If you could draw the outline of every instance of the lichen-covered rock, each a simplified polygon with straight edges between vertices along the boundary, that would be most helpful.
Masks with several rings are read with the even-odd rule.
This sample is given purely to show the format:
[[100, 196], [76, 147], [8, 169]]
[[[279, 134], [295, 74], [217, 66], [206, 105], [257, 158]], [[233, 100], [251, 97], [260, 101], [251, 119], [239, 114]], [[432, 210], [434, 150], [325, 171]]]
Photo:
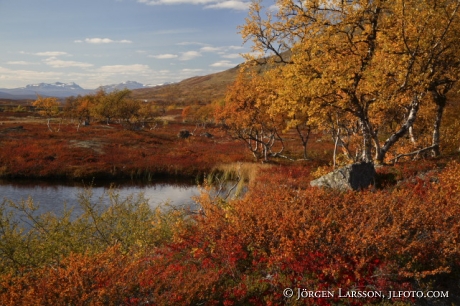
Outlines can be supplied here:
[[366, 163], [358, 163], [352, 164], [329, 173], [317, 179], [310, 182], [310, 186], [322, 187], [326, 187], [335, 189], [346, 190], [360, 190], [368, 187], [375, 184], [376, 172], [373, 163]]

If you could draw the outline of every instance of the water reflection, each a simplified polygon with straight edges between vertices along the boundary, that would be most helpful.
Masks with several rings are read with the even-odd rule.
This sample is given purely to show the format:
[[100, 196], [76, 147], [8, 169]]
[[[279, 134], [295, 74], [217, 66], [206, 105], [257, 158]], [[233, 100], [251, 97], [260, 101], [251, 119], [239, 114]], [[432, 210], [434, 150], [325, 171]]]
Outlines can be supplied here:
[[[92, 197], [93, 201], [99, 201], [100, 197], [105, 200], [103, 202], [108, 203], [108, 199], [105, 195], [110, 187], [109, 183], [97, 184], [93, 182], [89, 184], [66, 182], [62, 183], [45, 181], [24, 181], [6, 182], [0, 180], [0, 202], [6, 199], [17, 202], [28, 199], [30, 196], [35, 203], [39, 205], [38, 213], [52, 212], [59, 215], [64, 211], [65, 207], [69, 208], [74, 207], [74, 214], [78, 215], [79, 211], [78, 204], [79, 195], [86, 187], [91, 186], [93, 195]], [[167, 202], [175, 206], [191, 206], [193, 209], [194, 203], [192, 197], [199, 195], [199, 189], [194, 185], [189, 182], [160, 182], [148, 184], [141, 184], [133, 182], [112, 184], [122, 200], [130, 195], [142, 193], [149, 203], [152, 208]]]

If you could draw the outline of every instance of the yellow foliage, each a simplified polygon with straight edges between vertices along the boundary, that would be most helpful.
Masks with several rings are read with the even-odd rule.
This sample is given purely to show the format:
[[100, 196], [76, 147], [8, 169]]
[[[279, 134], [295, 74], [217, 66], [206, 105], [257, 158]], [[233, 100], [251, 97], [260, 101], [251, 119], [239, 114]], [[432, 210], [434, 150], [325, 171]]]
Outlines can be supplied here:
[[[271, 119], [282, 114], [287, 128], [296, 126], [299, 119], [306, 120], [313, 126], [323, 129], [329, 129], [328, 117], [332, 113], [339, 112], [341, 116], [351, 116], [361, 129], [353, 132], [361, 137], [362, 147], [362, 159], [370, 161], [372, 150], [377, 161], [383, 161], [386, 153], [406, 134], [415, 121], [421, 135], [428, 126], [432, 135], [439, 126], [432, 127], [436, 119], [434, 108], [443, 108], [444, 98], [458, 79], [460, 64], [460, 17], [460, 3], [448, 0], [438, 1], [434, 5], [429, 1], [371, 1], [309, 0], [305, 1], [289, 0], [276, 0], [277, 10], [264, 9], [262, 0], [252, 1], [246, 24], [241, 27], [241, 34], [245, 41], [253, 41], [253, 51], [273, 55], [267, 63], [281, 62], [286, 65], [271, 67], [264, 77], [261, 83], [249, 85], [254, 94], [261, 94], [256, 88], [271, 88], [270, 92], [254, 98], [265, 103]], [[434, 137], [426, 139], [436, 144], [438, 140]], [[290, 56], [286, 57], [286, 52], [290, 52]]]
[[37, 100], [36, 100], [31, 104], [34, 106], [38, 109], [39, 113], [48, 118], [49, 118], [59, 113], [59, 105], [60, 105], [57, 99], [58, 98], [50, 97], [43, 98], [39, 96]]
[[327, 174], [332, 171], [332, 170], [330, 166], [319, 166], [315, 171], [311, 173], [311, 177], [314, 179], [318, 178]]

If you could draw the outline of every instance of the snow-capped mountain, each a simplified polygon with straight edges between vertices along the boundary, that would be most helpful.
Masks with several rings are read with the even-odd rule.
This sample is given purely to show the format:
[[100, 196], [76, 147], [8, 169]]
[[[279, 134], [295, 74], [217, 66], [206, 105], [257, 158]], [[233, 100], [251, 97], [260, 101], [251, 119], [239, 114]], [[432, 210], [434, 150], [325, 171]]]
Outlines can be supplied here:
[[145, 87], [153, 87], [162, 86], [174, 84], [177, 82], [166, 82], [162, 83], [153, 85], [145, 85]]
[[70, 83], [57, 82], [52, 84], [46, 83], [31, 84], [24, 87], [10, 89], [6, 89], [0, 88], [0, 97], [13, 96], [18, 99], [36, 99], [37, 95], [46, 96], [51, 96], [55, 97], [62, 98], [70, 96], [74, 96], [87, 94], [93, 91], [84, 89], [74, 82]]
[[101, 88], [107, 92], [111, 92], [117, 90], [129, 89], [130, 90], [139, 89], [149, 87], [141, 83], [134, 81], [128, 81], [117, 84], [114, 84], [102, 86], [98, 87]]
[[74, 90], [85, 90], [77, 84], [73, 82], [69, 83], [68, 83], [57, 82], [53, 84], [43, 83], [27, 85], [27, 86], [23, 88], [33, 89], [57, 89], [55, 88]]
[[[59, 98], [63, 98], [71, 96], [90, 94], [95, 92], [95, 89], [85, 89], [73, 82], [69, 83], [56, 82], [54, 83], [45, 83], [31, 84], [24, 87], [10, 89], [0, 88], [0, 98], [15, 99], [36, 99], [37, 95], [44, 96], [50, 96]], [[98, 87], [103, 89], [107, 92], [111, 92], [117, 90], [129, 89], [131, 90], [151, 87], [134, 81], [127, 81], [122, 83], [102, 86]]]

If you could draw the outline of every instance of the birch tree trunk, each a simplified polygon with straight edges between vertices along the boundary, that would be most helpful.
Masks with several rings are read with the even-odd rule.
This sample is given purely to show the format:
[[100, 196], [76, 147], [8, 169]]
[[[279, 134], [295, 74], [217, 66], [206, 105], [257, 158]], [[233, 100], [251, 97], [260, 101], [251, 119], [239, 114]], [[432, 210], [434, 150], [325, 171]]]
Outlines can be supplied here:
[[420, 100], [424, 97], [424, 93], [419, 94], [415, 95], [411, 103], [410, 108], [409, 114], [406, 120], [399, 130], [392, 134], [385, 142], [379, 151], [378, 149], [376, 161], [380, 163], [383, 163], [386, 154], [391, 147], [402, 137], [407, 133], [409, 129], [413, 124], [416, 119], [417, 115], [420, 105]]
[[432, 153], [432, 157], [436, 157], [440, 155], [440, 130], [442, 118], [447, 99], [445, 95], [441, 94], [434, 90], [435, 91], [432, 91], [433, 98], [436, 104], [436, 115], [433, 128], [432, 145], [433, 146]]
[[364, 162], [371, 162], [373, 161], [372, 154], [372, 140], [371, 133], [369, 129], [369, 125], [367, 124], [366, 120], [362, 119], [360, 121], [363, 137], [363, 150], [362, 154], [361, 159]]

